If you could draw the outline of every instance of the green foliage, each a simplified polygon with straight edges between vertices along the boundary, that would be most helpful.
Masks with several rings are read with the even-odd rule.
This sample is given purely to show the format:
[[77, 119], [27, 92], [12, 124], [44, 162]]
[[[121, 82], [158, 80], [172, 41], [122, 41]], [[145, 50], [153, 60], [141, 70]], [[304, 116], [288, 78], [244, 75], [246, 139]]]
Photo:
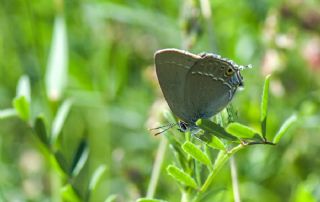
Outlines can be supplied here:
[[204, 130], [218, 137], [230, 140], [237, 140], [237, 138], [226, 132], [224, 128], [213, 122], [208, 120], [203, 119], [199, 119], [196, 123], [198, 127], [199, 127]]
[[167, 168], [167, 170], [168, 174], [174, 178], [177, 181], [183, 184], [184, 185], [191, 187], [195, 189], [197, 189], [198, 186], [197, 185], [193, 178], [188, 174], [180, 169], [173, 165], [169, 165]]
[[[115, 0], [89, 1], [61, 1], [50, 4], [43, 0], [21, 2], [5, 0], [0, 2], [0, 58], [0, 143], [1, 201], [204, 201], [233, 201], [232, 184], [228, 161], [232, 156], [237, 163], [241, 201], [320, 201], [319, 191], [319, 142], [318, 138], [320, 117], [319, 64], [319, 27], [316, 21], [320, 4], [315, 1], [292, 2], [288, 1], [236, 1], [231, 5], [224, 1], [121, 1]], [[199, 132], [195, 134], [178, 132], [176, 126], [155, 137], [145, 129], [178, 122], [169, 111], [163, 99], [154, 73], [153, 56], [156, 50], [169, 47], [187, 49], [192, 53], [213, 52], [233, 60], [239, 64], [252, 64], [254, 68], [241, 71], [244, 81], [244, 90], [236, 93], [232, 101], [232, 110], [226, 110], [209, 120], [198, 120]], [[161, 153], [156, 151], [159, 138], [164, 135], [167, 141]], [[155, 193], [144, 196], [152, 185]], [[158, 173], [153, 182], [149, 182], [152, 173]]]
[[259, 134], [258, 132], [251, 128], [242, 124], [238, 123], [231, 123], [227, 126], [226, 131], [229, 133], [239, 138], [254, 138], [254, 136]]
[[277, 144], [285, 133], [286, 133], [290, 126], [294, 124], [297, 120], [298, 118], [296, 114], [294, 114], [288, 118], [282, 125], [274, 137], [273, 142], [273, 143]]
[[197, 146], [192, 143], [188, 141], [182, 145], [182, 149], [185, 150], [183, 151], [190, 155], [195, 159], [200, 162], [208, 166], [212, 165], [211, 164], [211, 162], [208, 156], [203, 152]]
[[268, 102], [269, 94], [270, 76], [272, 75], [268, 75], [265, 80], [262, 94], [261, 109], [261, 113], [260, 117], [261, 125], [262, 135], [264, 139], [266, 135], [267, 113], [268, 113]]
[[24, 96], [20, 96], [22, 97], [18, 97], [13, 100], [13, 105], [16, 111], [20, 118], [24, 120], [24, 121], [28, 121], [30, 117], [30, 106], [28, 101], [26, 97]]

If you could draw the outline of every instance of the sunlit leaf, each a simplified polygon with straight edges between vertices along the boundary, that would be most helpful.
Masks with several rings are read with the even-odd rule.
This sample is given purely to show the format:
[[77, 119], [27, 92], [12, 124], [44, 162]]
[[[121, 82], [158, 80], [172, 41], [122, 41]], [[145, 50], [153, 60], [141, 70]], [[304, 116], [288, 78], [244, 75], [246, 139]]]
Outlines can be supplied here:
[[171, 165], [170, 164], [167, 168], [167, 170], [168, 174], [174, 178], [177, 181], [187, 186], [189, 186], [196, 189], [197, 187], [197, 185], [194, 179], [188, 174], [181, 170], [175, 166]]
[[226, 131], [239, 138], [254, 138], [255, 136], [256, 135], [260, 133], [258, 132], [252, 128], [249, 127], [239, 123], [235, 122], [234, 123], [230, 123], [226, 128]]
[[188, 141], [182, 145], [182, 149], [187, 153], [193, 157], [193, 158], [202, 163], [208, 166], [212, 165], [211, 164], [211, 162], [208, 156], [195, 145], [192, 143]]
[[22, 96], [14, 98], [13, 103], [13, 105], [17, 113], [22, 120], [27, 121], [29, 120], [30, 116], [30, 104], [25, 96]]

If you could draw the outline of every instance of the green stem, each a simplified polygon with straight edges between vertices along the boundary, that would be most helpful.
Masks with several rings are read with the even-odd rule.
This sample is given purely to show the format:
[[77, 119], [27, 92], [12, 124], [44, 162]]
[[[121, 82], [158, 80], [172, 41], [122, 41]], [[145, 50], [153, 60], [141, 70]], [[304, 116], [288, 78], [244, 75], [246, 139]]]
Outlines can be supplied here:
[[230, 164], [232, 180], [233, 194], [234, 198], [234, 202], [241, 202], [240, 195], [238, 179], [237, 172], [237, 168], [235, 160], [235, 157], [233, 156], [231, 156], [230, 160]]
[[238, 151], [242, 149], [245, 146], [241, 144], [240, 144], [228, 152], [224, 151], [220, 151], [216, 160], [214, 163], [212, 172], [210, 173], [205, 182], [200, 189], [201, 194], [202, 193], [206, 191], [211, 184], [215, 176], [225, 163], [230, 157]]

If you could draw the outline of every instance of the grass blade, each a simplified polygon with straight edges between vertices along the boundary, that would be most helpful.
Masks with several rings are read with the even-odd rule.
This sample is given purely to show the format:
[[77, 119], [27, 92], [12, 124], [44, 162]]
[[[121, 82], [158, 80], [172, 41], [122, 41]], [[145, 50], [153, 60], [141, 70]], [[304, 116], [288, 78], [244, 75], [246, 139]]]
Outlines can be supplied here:
[[268, 105], [269, 93], [269, 89], [270, 79], [271, 75], [267, 75], [265, 79], [262, 95], [261, 106], [261, 112], [260, 116], [261, 126], [261, 130], [263, 138], [265, 139], [266, 135], [266, 125], [267, 121]]
[[297, 120], [298, 118], [296, 114], [291, 115], [287, 120], [286, 118], [286, 120], [282, 125], [274, 137], [273, 142], [275, 144], [277, 144], [285, 133], [287, 132], [290, 126], [294, 124]]

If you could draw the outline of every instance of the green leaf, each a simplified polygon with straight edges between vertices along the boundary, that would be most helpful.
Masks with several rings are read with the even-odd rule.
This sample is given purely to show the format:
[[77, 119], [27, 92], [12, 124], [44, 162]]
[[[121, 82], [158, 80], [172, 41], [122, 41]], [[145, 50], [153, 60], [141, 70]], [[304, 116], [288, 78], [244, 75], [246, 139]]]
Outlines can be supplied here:
[[55, 145], [58, 138], [59, 134], [61, 134], [61, 131], [66, 119], [72, 105], [72, 101], [69, 99], [65, 101], [64, 101], [60, 108], [59, 108], [57, 113], [53, 121], [52, 126], [52, 132], [51, 141], [53, 145]]
[[204, 152], [191, 142], [187, 141], [182, 145], [182, 149], [187, 153], [193, 157], [193, 158], [202, 163], [208, 166], [212, 165], [211, 164], [211, 162], [209, 158]]
[[38, 116], [35, 121], [34, 128], [36, 134], [40, 140], [40, 141], [46, 145], [49, 145], [48, 135], [47, 134], [47, 130], [45, 124], [44, 117], [42, 116]]
[[261, 129], [263, 138], [265, 139], [266, 135], [266, 125], [267, 119], [268, 107], [269, 89], [270, 79], [271, 75], [267, 75], [269, 76], [266, 76], [265, 80], [262, 94], [261, 109], [260, 122], [261, 120]]
[[13, 100], [13, 105], [18, 115], [21, 119], [25, 121], [29, 121], [30, 117], [30, 104], [31, 100], [30, 91], [30, 82], [28, 77], [26, 76], [21, 76], [18, 82], [16, 92], [16, 96]]
[[55, 19], [51, 44], [45, 78], [46, 90], [49, 99], [53, 101], [59, 100], [61, 97], [65, 86], [67, 81], [68, 69], [68, 48], [67, 31], [64, 17], [58, 15]]
[[296, 122], [298, 118], [296, 114], [291, 115], [287, 120], [286, 118], [286, 120], [282, 125], [276, 134], [273, 140], [273, 143], [276, 144], [279, 142], [282, 137], [287, 131], [291, 125], [292, 125]]
[[70, 173], [72, 173], [72, 176], [77, 176], [80, 172], [84, 166], [88, 158], [89, 153], [89, 149], [87, 143], [87, 139], [85, 138], [83, 138], [78, 146], [78, 147], [75, 154], [73, 158], [73, 162], [72, 164]]
[[70, 184], [69, 184], [65, 185], [65, 186], [61, 188], [60, 192], [63, 199], [63, 201], [67, 201], [78, 202], [82, 201], [79, 196], [74, 189]]
[[153, 199], [143, 198], [139, 198], [139, 200], [138, 198], [136, 202], [166, 202], [168, 201], [157, 199]]
[[223, 150], [227, 149], [226, 148], [223, 142], [217, 137], [209, 133], [205, 132], [202, 134], [199, 133], [195, 134], [196, 137], [204, 142], [209, 146], [214, 149]]
[[233, 141], [237, 140], [237, 138], [233, 136], [227, 132], [226, 132], [224, 128], [217, 124], [209, 120], [205, 119], [199, 119], [196, 123], [196, 125], [202, 129], [206, 132], [211, 133], [216, 136], [221, 138]]
[[106, 171], [107, 170], [107, 166], [105, 165], [100, 165], [94, 172], [90, 180], [89, 185], [89, 190], [90, 192], [95, 191], [96, 188], [98, 184], [101, 180], [103, 175]]
[[198, 187], [194, 179], [188, 174], [181, 170], [175, 166], [173, 165], [169, 165], [167, 168], [167, 170], [168, 174], [174, 178], [177, 181], [187, 186], [189, 186], [195, 189]]
[[260, 133], [258, 132], [252, 128], [249, 127], [239, 123], [235, 122], [233, 123], [231, 123], [227, 126], [226, 131], [239, 138], [248, 138], [248, 139], [256, 137], [254, 136]]
[[26, 97], [25, 96], [22, 96], [14, 98], [13, 103], [13, 105], [18, 115], [22, 120], [27, 121], [29, 120], [30, 116], [30, 105]]

